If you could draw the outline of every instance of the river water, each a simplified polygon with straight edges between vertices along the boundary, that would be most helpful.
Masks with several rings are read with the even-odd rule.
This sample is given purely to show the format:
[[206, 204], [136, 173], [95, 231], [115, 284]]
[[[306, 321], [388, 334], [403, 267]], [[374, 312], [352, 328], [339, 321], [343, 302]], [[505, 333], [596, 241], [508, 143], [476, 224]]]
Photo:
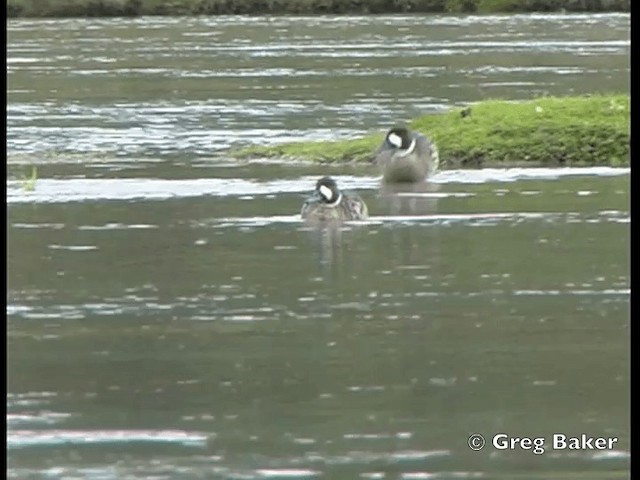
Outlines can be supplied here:
[[[629, 90], [629, 18], [628, 14], [496, 16], [234, 17], [38, 20], [13, 20], [8, 23], [7, 186], [8, 477], [13, 478], [169, 479], [176, 478], [252, 479], [275, 478], [387, 479], [494, 478], [629, 478], [629, 169], [493, 169], [439, 172], [427, 186], [393, 192], [381, 189], [378, 174], [368, 166], [328, 166], [260, 160], [242, 163], [229, 156], [230, 147], [305, 139], [347, 138], [383, 130], [399, 121], [488, 98], [528, 99], [537, 96]], [[332, 174], [345, 189], [357, 191], [368, 204], [372, 219], [332, 229], [313, 229], [299, 222], [299, 208], [319, 175]], [[553, 434], [614, 438], [611, 448], [553, 449]], [[544, 453], [525, 448], [501, 449], [491, 443], [496, 434], [545, 439]], [[480, 452], [469, 449], [469, 436], [483, 433], [488, 443]]]

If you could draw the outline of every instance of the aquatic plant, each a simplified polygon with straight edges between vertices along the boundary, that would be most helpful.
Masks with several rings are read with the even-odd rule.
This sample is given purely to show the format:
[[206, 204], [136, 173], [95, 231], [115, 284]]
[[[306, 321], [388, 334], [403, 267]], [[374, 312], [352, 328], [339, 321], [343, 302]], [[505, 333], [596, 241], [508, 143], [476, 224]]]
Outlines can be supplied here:
[[22, 182], [22, 186], [25, 191], [30, 192], [35, 190], [37, 179], [37, 168], [34, 164], [31, 169], [30, 176], [25, 175], [25, 177]]

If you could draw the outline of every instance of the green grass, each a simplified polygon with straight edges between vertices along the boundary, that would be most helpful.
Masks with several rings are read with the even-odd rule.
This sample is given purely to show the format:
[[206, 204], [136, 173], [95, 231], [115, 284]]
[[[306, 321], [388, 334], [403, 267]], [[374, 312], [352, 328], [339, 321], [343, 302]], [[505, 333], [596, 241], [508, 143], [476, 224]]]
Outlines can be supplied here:
[[195, 0], [7, 0], [7, 17], [101, 17], [151, 15], [203, 15], [238, 14], [367, 14], [419, 12], [460, 13], [518, 12], [533, 11], [630, 11], [630, 0], [196, 0]]
[[[629, 165], [630, 119], [630, 96], [623, 94], [574, 97], [544, 97], [524, 102], [515, 102], [500, 100], [488, 100], [469, 106], [470, 114], [463, 116], [462, 109], [453, 109], [446, 113], [422, 116], [411, 122], [410, 127], [423, 133], [436, 142], [440, 154], [441, 168], [455, 168], [493, 166], [625, 166]], [[299, 142], [270, 146], [252, 146], [230, 153], [237, 158], [279, 158], [327, 163], [338, 162], [364, 162], [370, 160], [374, 151], [383, 139], [384, 131], [364, 138], [331, 142]]]

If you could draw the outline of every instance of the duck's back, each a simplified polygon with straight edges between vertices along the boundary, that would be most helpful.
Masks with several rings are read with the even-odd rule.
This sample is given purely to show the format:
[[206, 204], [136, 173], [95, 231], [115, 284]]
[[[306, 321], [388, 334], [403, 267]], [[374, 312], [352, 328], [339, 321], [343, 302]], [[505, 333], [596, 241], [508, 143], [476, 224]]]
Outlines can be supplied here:
[[437, 149], [436, 145], [425, 136], [419, 133], [413, 132], [413, 138], [416, 142], [415, 147], [411, 153], [407, 153], [403, 151], [384, 151], [379, 154], [377, 161], [382, 170], [384, 180], [391, 183], [400, 182], [419, 182], [431, 175], [437, 170], [439, 162]]
[[436, 144], [423, 135], [418, 134], [420, 138], [417, 139], [416, 149], [426, 165], [426, 175], [433, 175], [437, 170], [439, 166], [439, 153]]
[[368, 218], [368, 209], [365, 203], [358, 195], [354, 194], [349, 194], [344, 197], [341, 203], [342, 208], [346, 217], [345, 219], [352, 220], [364, 220]]
[[362, 199], [357, 195], [353, 194], [343, 194], [343, 198], [338, 205], [329, 205], [315, 198], [310, 198], [304, 202], [301, 212], [302, 219], [317, 221], [335, 221], [358, 220], [366, 219], [368, 216], [368, 210], [366, 205]]

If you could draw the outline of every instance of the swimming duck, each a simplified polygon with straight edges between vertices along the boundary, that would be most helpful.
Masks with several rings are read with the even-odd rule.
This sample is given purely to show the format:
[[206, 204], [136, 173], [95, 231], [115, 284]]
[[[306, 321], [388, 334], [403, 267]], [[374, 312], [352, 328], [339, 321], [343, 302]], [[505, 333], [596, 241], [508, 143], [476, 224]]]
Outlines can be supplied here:
[[438, 151], [436, 145], [423, 135], [403, 127], [395, 127], [388, 131], [382, 144], [376, 152], [372, 161], [378, 165], [382, 172], [384, 183], [414, 183], [423, 181], [437, 170], [439, 162]]
[[368, 216], [368, 210], [366, 205], [362, 199], [356, 194], [348, 194], [340, 191], [335, 181], [330, 177], [324, 176], [317, 181], [314, 193], [305, 201], [301, 210], [301, 217], [306, 220], [311, 221], [331, 221], [354, 220], [365, 220]]

